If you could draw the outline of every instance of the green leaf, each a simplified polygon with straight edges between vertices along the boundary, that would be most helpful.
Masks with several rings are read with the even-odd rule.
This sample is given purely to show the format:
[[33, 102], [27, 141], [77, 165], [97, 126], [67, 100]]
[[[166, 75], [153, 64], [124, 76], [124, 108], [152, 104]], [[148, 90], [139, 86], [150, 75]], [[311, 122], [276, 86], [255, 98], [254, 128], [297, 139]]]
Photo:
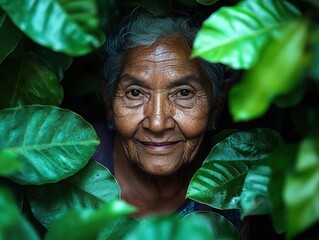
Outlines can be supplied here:
[[98, 235], [101, 230], [115, 219], [124, 215], [134, 212], [135, 208], [127, 204], [121, 200], [115, 200], [105, 204], [96, 210], [90, 209], [80, 209], [69, 212], [62, 217], [58, 220], [53, 223], [48, 232], [45, 238], [46, 240], [67, 239], [76, 239], [78, 240], [95, 239]]
[[282, 142], [281, 136], [276, 132], [272, 130], [264, 128], [259, 128], [248, 131], [235, 133], [225, 139], [214, 146], [213, 148], [199, 170], [194, 175], [190, 183], [186, 197], [219, 209], [228, 209], [239, 208], [240, 195], [241, 193], [245, 178], [248, 172], [259, 160], [264, 158], [276, 147]]
[[183, 219], [188, 219], [192, 222], [202, 226], [208, 231], [210, 235], [210, 239], [216, 239], [221, 240], [219, 239], [229, 240], [240, 239], [238, 230], [235, 228], [233, 224], [226, 219], [226, 218], [219, 214], [214, 212], [194, 212], [185, 216]]
[[272, 218], [273, 224], [275, 229], [278, 233], [282, 233], [286, 231], [286, 218], [285, 220], [286, 212], [286, 205], [284, 204], [283, 195], [284, 187], [286, 179], [289, 176], [293, 166], [297, 152], [298, 147], [297, 144], [283, 144], [273, 151], [267, 158], [270, 162], [271, 172], [269, 186], [269, 193], [271, 202]]
[[40, 223], [47, 228], [60, 216], [73, 209], [91, 208], [91, 209], [99, 207], [106, 202], [119, 198], [119, 188], [117, 182], [107, 169], [91, 159], [87, 165], [76, 174], [66, 179], [56, 183], [37, 186], [31, 186], [27, 188], [26, 192], [33, 213]]
[[54, 52], [47, 48], [44, 48], [40, 46], [37, 47], [36, 52], [41, 58], [41, 59], [45, 61], [49, 69], [53, 72], [54, 72], [59, 81], [61, 81], [62, 80], [64, 76], [64, 72], [69, 68], [73, 61], [73, 58], [69, 56], [62, 53], [60, 53]]
[[308, 23], [305, 21], [300, 21], [298, 22], [292, 22], [286, 30], [284, 34], [281, 38], [270, 41], [263, 51], [257, 65], [245, 74], [242, 80], [231, 89], [229, 97], [229, 105], [232, 118], [236, 121], [248, 121], [262, 116], [268, 109], [275, 97], [285, 94], [292, 90], [300, 81], [301, 73], [304, 68], [304, 52], [307, 40], [308, 30]]
[[301, 142], [297, 156], [297, 160], [295, 168], [292, 174], [287, 177], [285, 187], [283, 193], [285, 203], [287, 207], [287, 213], [286, 217], [287, 225], [287, 234], [290, 239], [301, 233], [319, 221], [319, 144], [319, 136], [311, 136], [306, 138]]
[[7, 230], [6, 235], [6, 239], [15, 239], [34, 240], [40, 240], [40, 238], [37, 233], [33, 226], [31, 224], [24, 216], [20, 216], [19, 220], [12, 226]]
[[6, 108], [32, 104], [55, 105], [59, 105], [63, 99], [63, 89], [59, 81], [55, 75], [38, 56], [30, 52], [27, 52], [21, 61], [13, 61], [7, 62], [4, 66], [0, 65], [0, 73], [3, 77], [0, 82], [0, 93], [1, 97], [0, 102], [0, 108]]
[[200, 3], [198, 4], [207, 5], [211, 5], [217, 2], [218, 1], [220, 0], [196, 0], [196, 2]]
[[166, 239], [183, 240], [188, 239], [205, 240], [210, 239], [209, 232], [205, 228], [205, 227], [200, 225], [196, 222], [194, 222], [190, 219], [182, 219], [178, 217], [174, 216], [163, 216], [165, 217], [150, 218], [144, 220], [130, 231], [124, 238], [126, 240], [138, 240], [142, 239], [153, 240], [168, 240]]
[[99, 141], [93, 128], [78, 115], [70, 111], [51, 106], [46, 106], [35, 105], [9, 109], [0, 110], [0, 130], [2, 137], [0, 140], [0, 149], [12, 151], [19, 155], [19, 159], [23, 162], [24, 167], [10, 176], [10, 179], [21, 184], [41, 184], [55, 182], [70, 176], [78, 171], [85, 166], [89, 159], [93, 154]]
[[15, 24], [27, 35], [33, 40], [39, 44], [55, 51], [77, 56], [86, 54], [101, 46], [105, 39], [104, 35], [99, 28], [99, 23], [98, 12], [95, 0], [48, 0], [44, 1], [40, 0], [18, 0], [14, 1], [8, 0], [0, 0], [0, 5], [7, 13]]
[[10, 227], [15, 224], [18, 220], [20, 216], [20, 213], [17, 207], [14, 199], [11, 193], [7, 190], [3, 188], [0, 188], [0, 237], [1, 235], [1, 231], [2, 231]]
[[141, 0], [141, 3], [144, 9], [156, 16], [165, 16], [169, 14], [172, 8], [172, 0]]
[[[319, 29], [318, 25], [317, 25], [314, 32], [312, 38], [309, 40], [311, 40], [310, 44], [312, 45], [310, 47], [313, 53], [310, 66], [310, 72], [311, 76], [315, 79], [318, 84], [319, 82], [319, 67], [318, 69], [319, 61]], [[318, 2], [317, 4], [319, 4]]]
[[22, 165], [22, 162], [18, 159], [18, 155], [14, 152], [10, 150], [4, 149], [5, 150], [0, 150], [0, 176], [5, 176], [11, 174], [20, 169], [21, 169]]
[[20, 30], [15, 27], [11, 21], [5, 14], [0, 12], [0, 40], [1, 38], [0, 45], [0, 65], [4, 59], [15, 49], [21, 39], [22, 33]]
[[243, 218], [250, 215], [256, 215], [271, 214], [270, 203], [268, 189], [271, 170], [270, 167], [263, 164], [258, 165], [254, 166], [248, 173], [246, 177], [240, 198], [241, 199], [240, 203], [241, 207], [241, 217]]
[[266, 1], [262, 0], [247, 0], [239, 2], [236, 6], [223, 7], [211, 15], [204, 23], [196, 37], [192, 54], [193, 57], [198, 56], [202, 57], [211, 62], [221, 62], [235, 69], [247, 69], [254, 65], [258, 58], [261, 50], [272, 36], [282, 29], [284, 25], [288, 23], [299, 15], [298, 11], [294, 6], [287, 2], [280, 0], [270, 0]]

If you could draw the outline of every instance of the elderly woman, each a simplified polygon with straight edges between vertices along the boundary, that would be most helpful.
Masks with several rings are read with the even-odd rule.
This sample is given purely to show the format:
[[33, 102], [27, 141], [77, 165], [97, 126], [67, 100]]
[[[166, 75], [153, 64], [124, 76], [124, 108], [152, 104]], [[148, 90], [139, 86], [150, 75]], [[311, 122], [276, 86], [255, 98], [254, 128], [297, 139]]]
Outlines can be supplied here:
[[[185, 17], [174, 17], [158, 18], [138, 10], [124, 20], [116, 31], [109, 37], [105, 47], [106, 57], [103, 85], [107, 119], [114, 127], [115, 131], [97, 129], [102, 142], [94, 158], [106, 166], [114, 175], [117, 180], [121, 190], [121, 198], [137, 207], [138, 211], [134, 216], [140, 216], [178, 212], [182, 215], [195, 210], [207, 210], [208, 207], [190, 200], [184, 200], [190, 180], [207, 155], [209, 147], [204, 139], [209, 130], [213, 130], [223, 102], [223, 95], [221, 91], [223, 85], [225, 67], [220, 64], [211, 64], [199, 59], [190, 59], [191, 47], [198, 28], [190, 23], [189, 19]], [[223, 212], [232, 222], [236, 221], [233, 212]]]

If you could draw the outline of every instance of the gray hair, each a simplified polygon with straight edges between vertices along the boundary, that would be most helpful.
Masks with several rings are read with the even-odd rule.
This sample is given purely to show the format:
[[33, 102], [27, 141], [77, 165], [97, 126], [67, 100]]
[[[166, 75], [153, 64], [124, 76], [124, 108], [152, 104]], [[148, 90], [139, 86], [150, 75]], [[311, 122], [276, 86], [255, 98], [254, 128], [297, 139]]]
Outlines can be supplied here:
[[[124, 18], [117, 28], [108, 38], [104, 46], [105, 62], [103, 72], [103, 83], [102, 87], [105, 101], [110, 104], [119, 79], [125, 55], [132, 48], [139, 46], [149, 46], [156, 42], [158, 39], [181, 37], [183, 38], [186, 46], [191, 49], [196, 35], [199, 29], [199, 24], [195, 24], [191, 21], [189, 16], [182, 16], [176, 17], [172, 16], [164, 17], [158, 17], [154, 16], [137, 8], [131, 15]], [[215, 103], [216, 96], [217, 97], [222, 95], [221, 88], [224, 82], [226, 67], [225, 65], [217, 63], [210, 63], [200, 58], [199, 57], [198, 61], [209, 82], [211, 83], [213, 96], [213, 103]]]

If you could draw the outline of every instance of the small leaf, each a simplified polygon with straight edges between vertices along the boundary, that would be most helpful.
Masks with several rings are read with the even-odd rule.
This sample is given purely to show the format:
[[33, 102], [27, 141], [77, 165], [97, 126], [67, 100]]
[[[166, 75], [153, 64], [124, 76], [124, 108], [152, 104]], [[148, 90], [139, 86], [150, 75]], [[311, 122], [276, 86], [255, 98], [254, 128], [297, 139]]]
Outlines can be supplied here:
[[204, 23], [196, 37], [192, 54], [193, 57], [198, 56], [202, 57], [211, 62], [221, 62], [235, 69], [247, 69], [254, 65], [258, 58], [261, 50], [272, 36], [282, 29], [282, 27], [300, 14], [296, 8], [288, 2], [275, 0], [257, 0], [253, 1], [240, 1], [237, 5], [228, 7], [223, 7], [211, 15]]
[[4, 149], [5, 150], [0, 150], [0, 176], [5, 176], [13, 173], [18, 170], [22, 167], [22, 162], [18, 159], [18, 155], [14, 152], [10, 150]]
[[21, 61], [13, 61], [7, 62], [4, 66], [0, 66], [0, 74], [3, 76], [0, 82], [0, 95], [2, 95], [0, 102], [0, 108], [5, 108], [14, 107], [31, 104], [58, 105], [63, 101], [63, 89], [59, 81], [55, 75], [38, 56], [30, 52], [27, 52]]
[[94, 152], [99, 141], [93, 128], [78, 115], [70, 111], [50, 106], [33, 105], [18, 108], [6, 109], [0, 111], [0, 130], [2, 137], [0, 140], [0, 149], [10, 150], [18, 154], [24, 166], [22, 169], [10, 176], [10, 179], [20, 184], [42, 184], [51, 182], [55, 182], [70, 176], [81, 169], [88, 161]]
[[99, 207], [106, 202], [119, 198], [120, 191], [117, 182], [107, 169], [96, 162], [91, 160], [84, 168], [74, 175], [57, 183], [38, 186], [31, 186], [26, 189], [27, 196], [33, 213], [40, 223], [47, 228], [60, 216], [65, 214], [72, 209], [78, 209], [89, 208], [91, 209]]
[[98, 12], [95, 0], [65, 0], [63, 1], [49, 0], [44, 1], [40, 0], [18, 0], [14, 1], [8, 0], [0, 0], [0, 5], [18, 27], [33, 40], [39, 44], [56, 51], [76, 56], [86, 54], [101, 46], [105, 39], [104, 35], [99, 28], [99, 23]]
[[257, 65], [245, 74], [242, 80], [231, 89], [229, 97], [229, 105], [232, 118], [236, 121], [248, 121], [262, 116], [268, 109], [275, 97], [285, 94], [292, 90], [300, 81], [301, 72], [304, 69], [303, 58], [308, 32], [308, 23], [305, 21], [299, 21], [297, 22], [292, 22], [286, 30], [284, 35], [279, 39], [274, 39], [267, 45], [262, 53]]
[[270, 214], [271, 212], [270, 205], [270, 201], [268, 191], [269, 182], [271, 170], [269, 166], [261, 164], [253, 167], [248, 173], [246, 177], [240, 198], [241, 198], [241, 203], [240, 201], [242, 211], [241, 216], [243, 218], [250, 215], [257, 215]]
[[[135, 208], [127, 204], [121, 200], [115, 200], [105, 204], [96, 210], [90, 209], [80, 209], [69, 212], [53, 223], [48, 232], [45, 238], [46, 240], [67, 239], [75, 239], [79, 240], [94, 239], [98, 236], [99, 232], [106, 226], [115, 219], [128, 214], [134, 212]], [[81, 231], [82, 228], [85, 231]]]
[[319, 144], [319, 139], [317, 135], [312, 137], [308, 137], [303, 140], [300, 145], [297, 157], [296, 167], [292, 174], [288, 176], [283, 193], [284, 197], [284, 201], [287, 207], [287, 213], [286, 217], [287, 225], [287, 234], [289, 239], [303, 232], [314, 224], [319, 221]]
[[163, 216], [165, 217], [150, 218], [144, 220], [130, 231], [124, 238], [126, 240], [138, 240], [142, 239], [153, 240], [168, 240], [166, 239], [183, 240], [187, 239], [206, 240], [211, 238], [211, 237], [205, 227], [200, 225], [196, 222], [194, 222], [190, 219], [182, 219], [178, 217], [174, 216]]
[[241, 193], [245, 178], [248, 172], [259, 160], [264, 158], [276, 147], [282, 142], [281, 136], [276, 132], [272, 130], [264, 128], [243, 132], [240, 132], [233, 134], [217, 144], [213, 148], [199, 170], [194, 175], [190, 183], [186, 197], [206, 204], [218, 209], [228, 209], [239, 208], [240, 195]]
[[11, 21], [4, 13], [0, 13], [0, 40], [1, 38], [0, 45], [0, 65], [4, 59], [15, 49], [21, 39], [22, 33], [19, 29], [18, 30], [15, 26]]
[[204, 227], [208, 231], [210, 235], [210, 239], [225, 239], [231, 240], [240, 239], [238, 230], [234, 227], [232, 223], [227, 220], [226, 218], [219, 214], [214, 212], [194, 212], [185, 216], [183, 219], [187, 219], [191, 221], [191, 222], [195, 224], [195, 223]]

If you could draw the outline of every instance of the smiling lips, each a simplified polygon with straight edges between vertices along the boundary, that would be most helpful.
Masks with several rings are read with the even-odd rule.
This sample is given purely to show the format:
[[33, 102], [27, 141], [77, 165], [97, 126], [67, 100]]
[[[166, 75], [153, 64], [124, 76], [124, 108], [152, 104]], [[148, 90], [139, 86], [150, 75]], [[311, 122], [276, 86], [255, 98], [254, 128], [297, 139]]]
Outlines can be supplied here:
[[144, 147], [155, 150], [166, 150], [174, 147], [181, 141], [177, 141], [161, 142], [149, 142], [139, 141]]

